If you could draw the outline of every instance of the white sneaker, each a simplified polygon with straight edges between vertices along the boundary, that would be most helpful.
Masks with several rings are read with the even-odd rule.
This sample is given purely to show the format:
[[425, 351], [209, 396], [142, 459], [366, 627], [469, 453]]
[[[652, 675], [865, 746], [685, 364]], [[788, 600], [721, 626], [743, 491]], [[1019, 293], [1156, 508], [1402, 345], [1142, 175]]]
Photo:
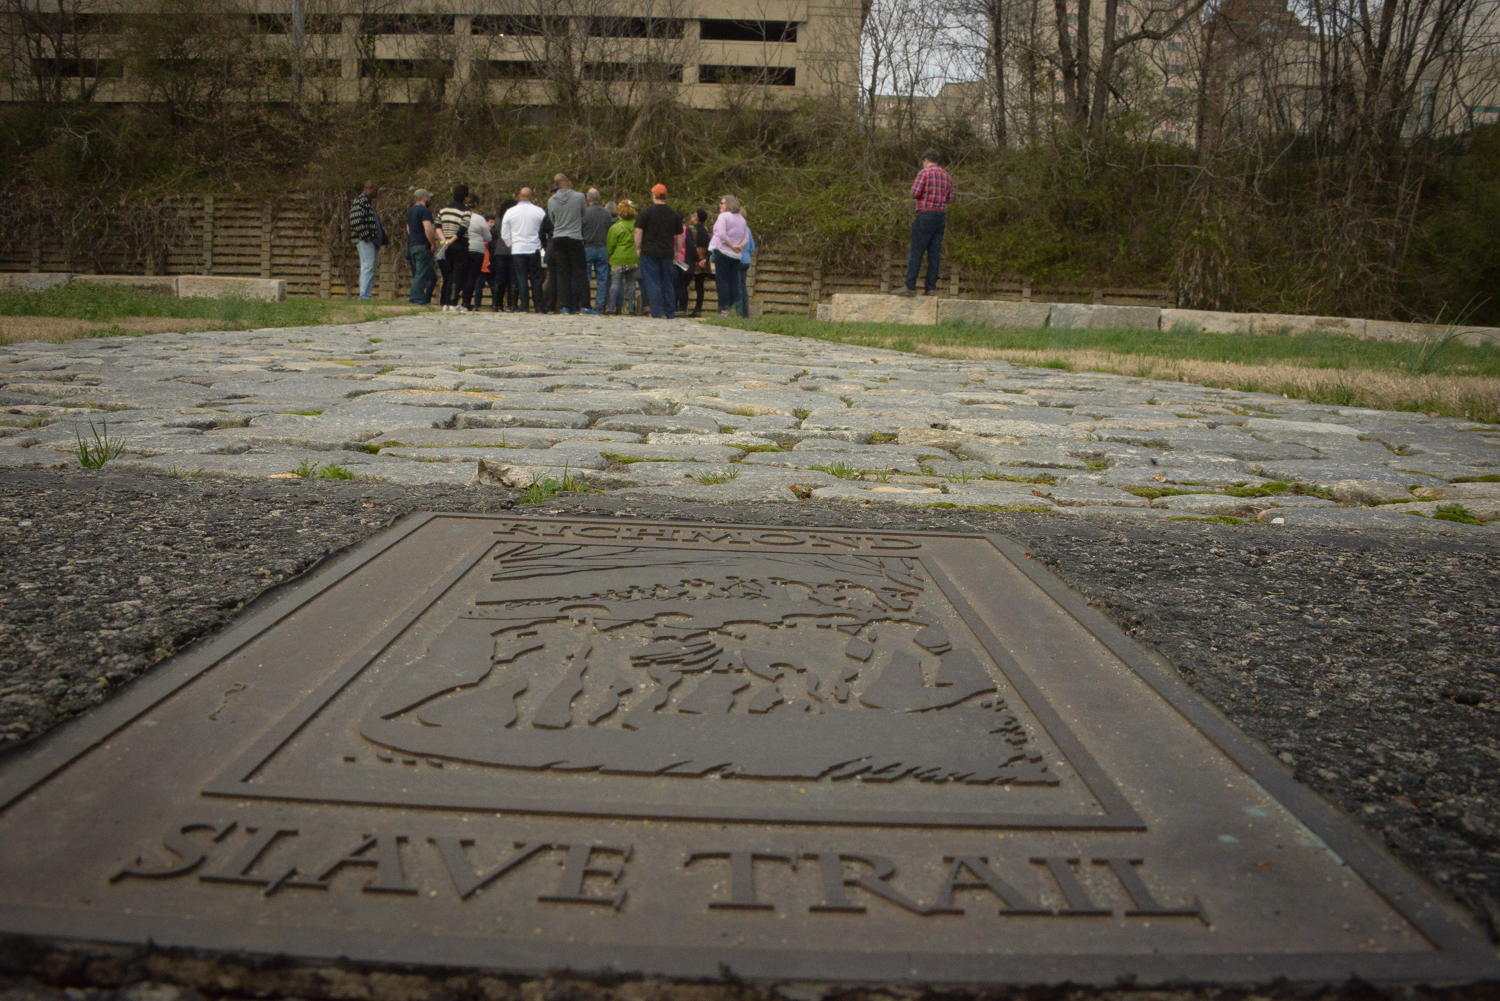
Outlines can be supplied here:
[[444, 305], [442, 308], [442, 312], [446, 314], [452, 312], [452, 307], [448, 305]]
[[467, 313], [471, 311], [462, 305], [457, 305], [453, 307], [454, 313]]

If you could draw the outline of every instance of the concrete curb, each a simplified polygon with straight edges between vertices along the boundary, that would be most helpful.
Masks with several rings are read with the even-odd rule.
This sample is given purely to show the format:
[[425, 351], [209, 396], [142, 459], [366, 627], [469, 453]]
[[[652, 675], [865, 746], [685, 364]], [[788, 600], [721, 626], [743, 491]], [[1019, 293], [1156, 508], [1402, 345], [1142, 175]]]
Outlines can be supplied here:
[[[873, 322], [926, 325], [952, 320], [987, 326], [1017, 328], [1170, 330], [1186, 333], [1247, 333], [1261, 335], [1325, 334], [1383, 341], [1419, 341], [1438, 336], [1450, 328], [1439, 325], [1338, 317], [1223, 312], [1134, 306], [953, 299], [841, 293], [833, 295], [831, 304], [819, 304], [817, 318], [843, 322]], [[1462, 344], [1471, 346], [1500, 345], [1500, 328], [1463, 326], [1451, 328]]]
[[286, 299], [286, 280], [222, 276], [187, 276], [89, 275], [69, 273], [0, 273], [0, 289], [7, 289], [38, 292], [73, 282], [94, 284], [138, 287], [174, 296], [220, 298], [237, 297], [261, 301], [280, 302]]

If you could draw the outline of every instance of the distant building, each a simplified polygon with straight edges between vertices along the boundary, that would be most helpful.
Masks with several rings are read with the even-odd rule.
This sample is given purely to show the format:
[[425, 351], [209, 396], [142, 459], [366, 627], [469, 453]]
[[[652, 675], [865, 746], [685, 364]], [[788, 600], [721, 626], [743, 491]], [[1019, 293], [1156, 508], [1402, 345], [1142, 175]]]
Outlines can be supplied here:
[[156, 16], [150, 3], [42, 0], [38, 11], [0, 13], [9, 50], [9, 70], [0, 93], [12, 101], [52, 96], [106, 102], [170, 100], [174, 91], [210, 90], [227, 99], [411, 102], [470, 98], [540, 107], [575, 101], [632, 104], [666, 95], [696, 108], [717, 108], [751, 94], [759, 98], [824, 95], [855, 82], [863, 11], [860, 0], [711, 0], [689, 3], [676, 0], [560, 0], [556, 2], [424, 3], [405, 0], [356, 4], [299, 0], [296, 15], [289, 0], [207, 6], [209, 13], [190, 22]]

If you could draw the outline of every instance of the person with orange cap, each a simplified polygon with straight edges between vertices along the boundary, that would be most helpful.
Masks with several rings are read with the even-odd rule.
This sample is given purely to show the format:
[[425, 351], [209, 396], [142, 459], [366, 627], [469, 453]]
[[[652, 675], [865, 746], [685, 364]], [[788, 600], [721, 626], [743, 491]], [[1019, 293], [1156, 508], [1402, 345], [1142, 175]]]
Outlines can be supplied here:
[[676, 260], [680, 257], [683, 237], [683, 217], [666, 203], [668, 191], [664, 184], [658, 183], [651, 189], [653, 204], [639, 213], [635, 220], [634, 239], [639, 259], [640, 277], [649, 301], [650, 315], [654, 318], [676, 318]]

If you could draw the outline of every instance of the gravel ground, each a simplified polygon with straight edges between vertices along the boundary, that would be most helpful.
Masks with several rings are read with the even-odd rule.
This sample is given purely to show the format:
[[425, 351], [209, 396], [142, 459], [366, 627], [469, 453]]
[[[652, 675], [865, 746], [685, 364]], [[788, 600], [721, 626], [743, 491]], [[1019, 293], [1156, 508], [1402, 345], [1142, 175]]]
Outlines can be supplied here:
[[[1334, 803], [1500, 934], [1500, 552], [1489, 537], [1197, 522], [1095, 522], [1038, 515], [803, 502], [795, 505], [701, 505], [641, 496], [582, 494], [523, 508], [527, 514], [587, 512], [711, 521], [999, 531], [1019, 541], [1140, 640], [1160, 651], [1220, 711], [1277, 755], [1302, 781]], [[34, 738], [65, 718], [89, 709], [149, 667], [227, 622], [259, 594], [414, 510], [501, 511], [515, 501], [510, 490], [288, 479], [257, 483], [134, 474], [0, 470], [0, 749]]]

